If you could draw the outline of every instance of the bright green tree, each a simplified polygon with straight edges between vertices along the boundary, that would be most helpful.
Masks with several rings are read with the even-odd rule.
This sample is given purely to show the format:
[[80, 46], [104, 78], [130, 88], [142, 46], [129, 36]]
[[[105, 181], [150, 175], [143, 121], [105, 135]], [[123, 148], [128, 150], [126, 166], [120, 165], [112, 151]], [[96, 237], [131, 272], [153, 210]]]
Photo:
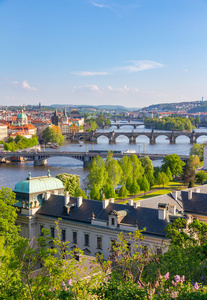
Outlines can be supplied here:
[[199, 155], [197, 156], [201, 159], [199, 160], [203, 160], [203, 151], [205, 144], [197, 144], [197, 143], [193, 145], [190, 150], [190, 155]]
[[99, 156], [95, 156], [92, 161], [89, 165], [89, 170], [90, 172], [88, 176], [87, 176], [89, 183], [90, 187], [96, 186], [100, 192], [103, 188], [106, 183], [108, 175], [106, 170], [103, 158]]
[[126, 184], [127, 180], [127, 178], [132, 176], [133, 167], [132, 166], [130, 158], [126, 156], [125, 156], [119, 161], [121, 162], [119, 162], [123, 172], [122, 179], [122, 183], [125, 184]]
[[145, 174], [148, 181], [150, 185], [150, 187], [154, 185], [154, 181], [155, 179], [153, 174], [154, 172], [154, 170], [151, 159], [147, 156], [144, 157], [140, 159], [142, 165], [144, 169], [144, 174]]
[[62, 132], [57, 131], [55, 127], [51, 126], [49, 127], [47, 127], [43, 132], [43, 139], [44, 139], [46, 143], [51, 142], [58, 143], [56, 144], [62, 145], [64, 142], [64, 136], [60, 133]]
[[135, 179], [132, 183], [131, 188], [130, 186], [130, 190], [129, 190], [131, 195], [135, 195], [139, 193], [140, 192], [140, 188], [136, 180]]
[[108, 163], [106, 167], [106, 170], [108, 174], [107, 182], [114, 188], [116, 188], [117, 185], [121, 180], [123, 172], [121, 167], [120, 166], [118, 162], [118, 160], [113, 158]]
[[140, 189], [145, 192], [149, 191], [150, 189], [150, 185], [145, 175], [144, 175], [141, 181], [140, 185]]
[[165, 172], [169, 179], [169, 181], [172, 181], [173, 179], [172, 174], [170, 170], [169, 165], [166, 170], [166, 172]]
[[90, 199], [96, 200], [100, 200], [101, 198], [101, 196], [100, 191], [96, 185], [93, 185], [90, 191]]
[[185, 165], [185, 163], [179, 158], [181, 157], [176, 154], [170, 154], [172, 155], [167, 155], [167, 156], [163, 158], [163, 163], [161, 167], [161, 171], [166, 172], [167, 167], [169, 167], [172, 174], [172, 176], [182, 175], [183, 173], [183, 168]]
[[203, 171], [198, 171], [196, 175], [196, 179], [198, 183], [203, 184], [207, 179], [207, 174]]
[[118, 196], [122, 198], [126, 198], [127, 197], [129, 193], [128, 190], [127, 190], [125, 185], [123, 184], [121, 188], [119, 190]]
[[129, 176], [126, 181], [126, 188], [129, 192], [132, 185], [133, 181], [132, 176]]
[[106, 199], [113, 198], [117, 197], [116, 196], [114, 189], [109, 183], [107, 183], [104, 188], [103, 191]]
[[132, 168], [132, 176], [133, 180], [136, 180], [141, 177], [144, 173], [144, 169], [140, 161], [137, 156], [138, 155], [132, 154], [130, 157], [131, 162], [133, 170]]

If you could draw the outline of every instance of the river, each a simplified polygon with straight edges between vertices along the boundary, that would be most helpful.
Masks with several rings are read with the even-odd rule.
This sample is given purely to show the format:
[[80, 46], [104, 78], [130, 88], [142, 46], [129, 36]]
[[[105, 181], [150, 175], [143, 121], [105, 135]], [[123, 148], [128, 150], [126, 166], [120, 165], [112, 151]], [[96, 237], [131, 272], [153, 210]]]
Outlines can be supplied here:
[[[167, 136], [159, 136], [156, 140], [156, 145], [149, 145], [149, 139], [145, 136], [139, 136], [137, 139], [137, 143], [133, 145], [128, 143], [128, 138], [124, 136], [118, 136], [116, 144], [109, 145], [107, 137], [101, 136], [98, 140], [98, 144], [93, 144], [89, 143], [85, 144], [74, 144], [66, 141], [64, 145], [59, 148], [60, 151], [76, 151], [103, 150], [118, 150], [125, 151], [128, 149], [133, 149], [141, 153], [171, 154], [175, 153], [179, 155], [188, 155], [192, 145], [189, 142], [189, 137], [181, 136], [176, 139], [176, 144], [170, 144], [166, 137]], [[49, 168], [52, 176], [62, 173], [67, 173], [80, 175], [81, 183], [88, 173], [88, 169], [83, 169], [83, 163], [72, 158], [55, 157], [48, 159], [48, 166], [33, 166], [33, 162], [0, 164], [0, 186], [6, 186], [14, 189], [16, 183], [27, 178], [29, 171], [32, 177], [36, 177], [46, 175]], [[120, 130], [115, 127], [111, 127], [101, 131], [106, 131], [127, 132], [131, 131], [133, 127], [127, 126], [121, 126]], [[132, 130], [137, 131], [149, 132], [150, 130], [144, 128], [143, 124]], [[198, 138], [198, 143], [203, 143], [207, 141], [207, 136], [202, 136]], [[207, 132], [207, 128], [199, 128], [194, 131]], [[154, 161], [153, 165], [160, 165], [162, 161]]]

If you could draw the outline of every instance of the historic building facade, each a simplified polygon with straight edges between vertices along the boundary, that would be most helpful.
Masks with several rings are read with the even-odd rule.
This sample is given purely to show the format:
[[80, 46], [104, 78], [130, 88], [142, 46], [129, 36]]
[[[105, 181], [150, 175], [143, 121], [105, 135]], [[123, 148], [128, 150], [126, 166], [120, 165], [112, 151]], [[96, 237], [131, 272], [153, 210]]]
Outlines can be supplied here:
[[143, 230], [144, 238], [140, 245], [153, 249], [159, 253], [164, 250], [163, 247], [167, 241], [165, 237], [165, 226], [174, 219], [182, 215], [183, 211], [182, 202], [177, 194], [160, 196], [149, 199], [136, 202], [129, 200], [127, 205], [115, 203], [113, 199], [107, 199], [100, 201], [85, 199], [81, 197], [71, 197], [66, 193], [64, 195], [64, 187], [62, 183], [59, 179], [51, 177], [48, 171], [47, 176], [32, 178], [31, 174], [24, 180], [16, 184], [14, 191], [16, 193], [17, 205], [19, 208], [17, 223], [21, 228], [21, 235], [28, 238], [33, 239], [41, 234], [42, 228], [49, 229], [52, 237], [57, 237], [57, 233], [55, 221], [61, 218], [59, 225], [62, 241], [70, 241], [70, 248], [79, 247], [85, 254], [95, 256], [97, 252], [103, 254], [106, 260], [109, 255], [111, 242], [117, 239], [117, 235], [121, 232], [125, 234], [136, 231], [138, 229]]

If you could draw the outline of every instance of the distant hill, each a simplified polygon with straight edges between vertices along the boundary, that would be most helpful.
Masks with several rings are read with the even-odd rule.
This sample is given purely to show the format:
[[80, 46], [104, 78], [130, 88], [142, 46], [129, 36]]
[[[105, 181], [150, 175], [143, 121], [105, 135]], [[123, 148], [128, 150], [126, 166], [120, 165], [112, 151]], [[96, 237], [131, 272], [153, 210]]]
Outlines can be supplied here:
[[199, 112], [203, 112], [207, 111], [207, 101], [191, 101], [189, 102], [182, 102], [176, 103], [178, 102], [172, 103], [164, 103], [152, 105], [149, 106], [144, 108], [146, 112], [147, 111], [155, 111], [159, 112], [166, 111], [179, 111], [183, 110], [189, 113]]

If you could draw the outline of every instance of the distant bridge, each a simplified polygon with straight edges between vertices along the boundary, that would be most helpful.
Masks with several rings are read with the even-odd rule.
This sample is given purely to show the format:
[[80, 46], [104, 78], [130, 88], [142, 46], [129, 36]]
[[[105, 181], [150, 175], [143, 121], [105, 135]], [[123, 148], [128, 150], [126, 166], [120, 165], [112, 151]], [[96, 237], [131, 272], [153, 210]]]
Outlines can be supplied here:
[[108, 138], [109, 142], [109, 144], [113, 144], [116, 143], [116, 140], [120, 135], [128, 137], [130, 145], [131, 144], [136, 144], [136, 139], [140, 136], [145, 136], [149, 138], [149, 141], [152, 145], [156, 143], [156, 139], [160, 136], [164, 136], [169, 140], [170, 144], [174, 144], [176, 143], [176, 139], [180, 136], [185, 136], [189, 138], [189, 142], [192, 144], [196, 143], [197, 139], [201, 136], [206, 136], [207, 138], [207, 132], [197, 132], [191, 131], [193, 132], [179, 131], [173, 131], [169, 132], [165, 131], [161, 132], [156, 132], [153, 130], [150, 132], [144, 132], [146, 131], [141, 132], [141, 131], [137, 132], [131, 131], [133, 132], [103, 132], [97, 131], [87, 132], [71, 133], [65, 134], [66, 139], [70, 140], [72, 142], [79, 142], [80, 140], [84, 140], [93, 143], [97, 143], [97, 141], [100, 136], [104, 136]]
[[[14, 158], [18, 159], [20, 157], [30, 161], [34, 161], [34, 165], [36, 166], [45, 165], [47, 164], [47, 159], [53, 157], [69, 157], [82, 161], [84, 167], [88, 167], [88, 165], [93, 158], [97, 156], [105, 157], [107, 156], [107, 152], [103, 151], [105, 152], [97, 151], [96, 153], [84, 152], [77, 152], [55, 151], [49, 151], [29, 152], [24, 151], [20, 152], [12, 152], [0, 153], [0, 161], [5, 163], [5, 159], [9, 159]], [[145, 156], [149, 156], [150, 159], [154, 160], [158, 159], [158, 160], [162, 159], [167, 155], [165, 154], [142, 154], [136, 153], [137, 157], [140, 158]], [[117, 158], [121, 158], [124, 156], [129, 156], [133, 153], [114, 153], [113, 156]], [[181, 158], [185, 163], [189, 157], [188, 155], [180, 155]]]
[[117, 122], [108, 124], [104, 124], [99, 128], [104, 129], [108, 127], [117, 127], [117, 129], [120, 129], [120, 127], [125, 126], [130, 126], [134, 128], [135, 130], [138, 126], [143, 125], [145, 124], [142, 122], [134, 122], [131, 121], [127, 122], [119, 122], [121, 123]]

